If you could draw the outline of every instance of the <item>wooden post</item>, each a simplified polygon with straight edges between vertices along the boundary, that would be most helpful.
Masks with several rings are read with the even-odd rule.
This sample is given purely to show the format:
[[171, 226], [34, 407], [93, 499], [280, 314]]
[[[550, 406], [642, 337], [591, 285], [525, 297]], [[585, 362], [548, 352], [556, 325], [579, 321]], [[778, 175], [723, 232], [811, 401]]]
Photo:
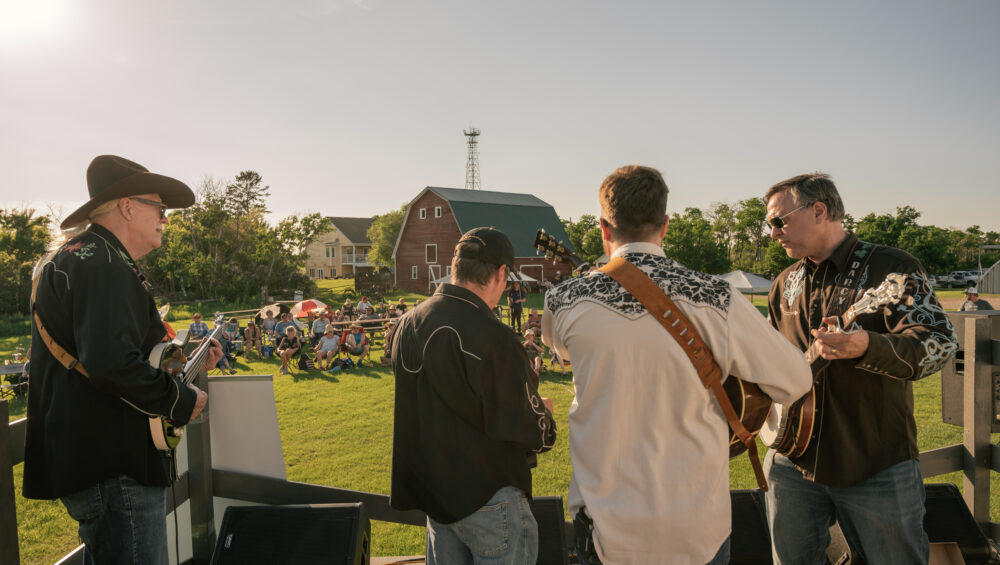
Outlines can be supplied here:
[[8, 421], [9, 417], [7, 400], [0, 400], [0, 563], [5, 563], [15, 564], [20, 563], [19, 556], [16, 510], [13, 474], [12, 469], [14, 460], [13, 455]]
[[964, 339], [964, 440], [965, 456], [964, 460], [963, 497], [983, 533], [990, 534], [990, 452], [991, 448], [990, 433], [994, 414], [992, 386], [991, 331], [991, 318], [978, 316], [965, 318]]
[[[212, 468], [210, 430], [209, 424], [211, 398], [209, 404], [194, 422], [189, 423], [185, 430], [188, 446], [188, 468], [192, 538], [193, 563], [200, 565], [210, 563], [216, 540], [216, 533], [214, 529], [214, 491], [212, 477]], [[196, 379], [196, 386], [204, 391], [208, 391], [207, 373], [203, 372]]]

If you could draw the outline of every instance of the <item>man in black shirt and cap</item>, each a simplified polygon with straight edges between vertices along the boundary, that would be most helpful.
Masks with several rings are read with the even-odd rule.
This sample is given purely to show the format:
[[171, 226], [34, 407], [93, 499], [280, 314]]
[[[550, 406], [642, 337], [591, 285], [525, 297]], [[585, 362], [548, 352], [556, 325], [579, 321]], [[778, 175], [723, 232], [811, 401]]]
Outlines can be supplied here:
[[[161, 245], [167, 209], [192, 206], [195, 194], [181, 181], [153, 173], [134, 162], [107, 154], [94, 159], [86, 172], [91, 199], [61, 223], [67, 241], [40, 260], [34, 274], [32, 341], [32, 375], [29, 386], [23, 491], [25, 498], [60, 499], [71, 516], [79, 522], [79, 533], [85, 545], [84, 563], [167, 564], [166, 489], [171, 479], [169, 452], [157, 450], [151, 438], [149, 417], [161, 417], [183, 426], [206, 407], [207, 394], [146, 361], [153, 347], [167, 335], [148, 285], [134, 261]], [[205, 367], [214, 366], [222, 356], [221, 345], [213, 341]]]
[[427, 565], [473, 563], [480, 557], [498, 564], [535, 564], [538, 550], [537, 525], [528, 505], [532, 483], [530, 468], [536, 463], [536, 454], [552, 449], [556, 436], [550, 400], [538, 396], [538, 380], [516, 334], [491, 312], [502, 295], [514, 262], [513, 248], [507, 236], [493, 228], [476, 228], [461, 236], [452, 261], [452, 284], [442, 284], [434, 295], [401, 319], [394, 333], [392, 360], [396, 384], [391, 505], [399, 510], [419, 509], [427, 513]]

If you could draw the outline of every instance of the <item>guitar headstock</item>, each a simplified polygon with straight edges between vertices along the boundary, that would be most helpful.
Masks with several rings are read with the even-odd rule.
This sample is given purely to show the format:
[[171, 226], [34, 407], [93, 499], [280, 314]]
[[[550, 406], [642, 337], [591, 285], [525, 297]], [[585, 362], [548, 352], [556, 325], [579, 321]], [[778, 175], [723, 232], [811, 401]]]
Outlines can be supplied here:
[[851, 308], [855, 315], [876, 312], [881, 308], [900, 303], [913, 304], [912, 296], [916, 289], [917, 285], [916, 281], [911, 275], [899, 273], [890, 273], [882, 283], [876, 288], [866, 290], [863, 295]]
[[567, 248], [562, 241], [557, 241], [552, 235], [547, 233], [544, 229], [537, 230], [534, 242], [534, 247], [547, 258], [569, 264], [576, 270], [586, 270], [587, 264]]

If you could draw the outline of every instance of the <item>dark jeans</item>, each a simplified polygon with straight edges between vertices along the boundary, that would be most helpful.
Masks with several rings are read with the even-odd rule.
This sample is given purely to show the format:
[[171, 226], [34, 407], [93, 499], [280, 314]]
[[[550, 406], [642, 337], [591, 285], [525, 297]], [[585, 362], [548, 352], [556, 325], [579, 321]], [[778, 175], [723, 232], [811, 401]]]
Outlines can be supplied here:
[[60, 499], [71, 517], [79, 522], [79, 535], [86, 548], [84, 554], [84, 564], [89, 565], [108, 563], [142, 565], [166, 565], [168, 561], [166, 524], [166, 487], [147, 487], [128, 477], [123, 476], [107, 480]]
[[510, 313], [511, 321], [511, 325], [519, 334], [521, 331], [521, 321], [523, 309], [519, 307], [517, 308], [511, 308]]

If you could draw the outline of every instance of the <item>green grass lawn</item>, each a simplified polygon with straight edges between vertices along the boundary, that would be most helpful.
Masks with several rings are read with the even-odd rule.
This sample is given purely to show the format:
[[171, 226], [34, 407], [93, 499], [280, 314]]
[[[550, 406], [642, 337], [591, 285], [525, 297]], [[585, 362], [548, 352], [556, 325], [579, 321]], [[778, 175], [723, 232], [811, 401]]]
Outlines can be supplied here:
[[[292, 369], [291, 375], [278, 375], [279, 363], [273, 359], [247, 362], [241, 358], [235, 367], [242, 374], [274, 374], [274, 391], [288, 479], [376, 493], [388, 493], [390, 484], [393, 395], [393, 378], [389, 368], [363, 369], [334, 374]], [[23, 564], [52, 563], [77, 545], [75, 525], [58, 502], [26, 500], [19, 496], [22, 464], [14, 468], [21, 556]], [[555, 449], [541, 456], [534, 474], [535, 494], [567, 496], [570, 474], [567, 414], [574, 394], [571, 376], [542, 374], [540, 393], [553, 399], [559, 435]], [[914, 385], [920, 449], [925, 450], [962, 442], [962, 429], [941, 422], [940, 375], [934, 375]], [[423, 554], [423, 528], [373, 521], [373, 556]], [[756, 488], [756, 482], [746, 456], [742, 456], [731, 462], [731, 488]], [[348, 281], [321, 281], [320, 299], [339, 307]], [[169, 318], [175, 329], [186, 328], [194, 311], [210, 314], [213, 303], [198, 309], [189, 305], [172, 309]], [[27, 322], [0, 321], [0, 335], [27, 336]], [[0, 358], [7, 358], [18, 342], [27, 345], [25, 337], [0, 337]], [[995, 473], [991, 493], [995, 521], [1000, 504], [1000, 490]], [[945, 476], [929, 478], [927, 482], [951, 482], [961, 487], [961, 474], [957, 472]], [[10, 404], [11, 420], [24, 416], [24, 406], [16, 401]], [[527, 308], [542, 306], [539, 295], [530, 296]], [[403, 295], [410, 304], [422, 295]]]

